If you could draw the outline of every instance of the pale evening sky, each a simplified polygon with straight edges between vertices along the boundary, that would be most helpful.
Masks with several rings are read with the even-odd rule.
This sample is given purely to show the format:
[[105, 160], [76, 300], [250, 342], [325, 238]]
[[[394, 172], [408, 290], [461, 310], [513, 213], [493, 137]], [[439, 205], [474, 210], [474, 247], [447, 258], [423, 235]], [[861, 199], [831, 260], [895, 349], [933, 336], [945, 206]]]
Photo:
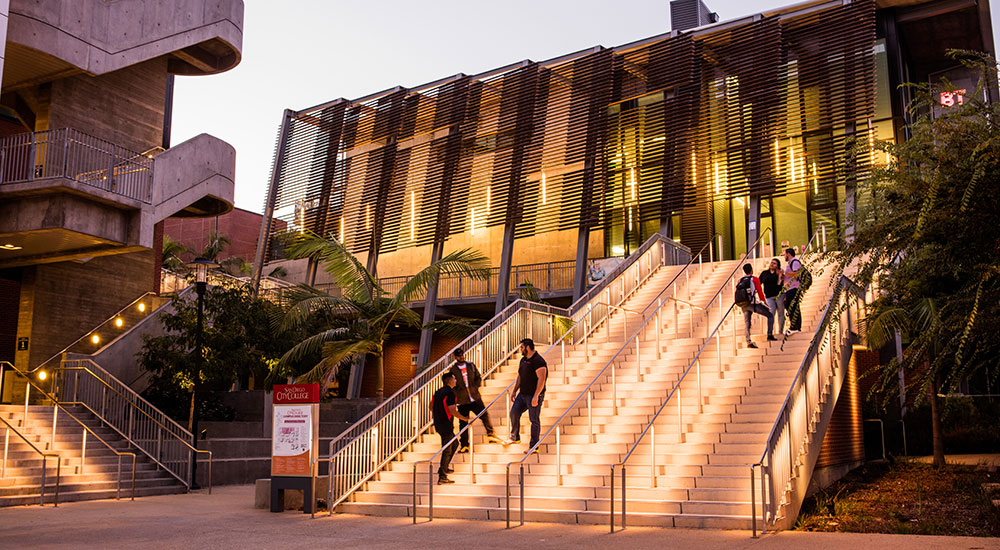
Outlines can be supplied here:
[[[597, 45], [611, 47], [670, 31], [669, 0], [506, 0], [497, 3], [474, 0], [432, 0], [428, 2], [385, 0], [378, 2], [355, 0], [293, 0], [280, 2], [245, 0], [243, 58], [236, 68], [220, 75], [176, 78], [172, 134], [173, 145], [202, 133], [213, 134], [236, 148], [236, 207], [258, 212], [262, 211], [278, 125], [284, 108], [299, 110], [340, 97], [352, 99], [399, 85], [409, 88], [457, 73], [474, 74], [525, 59], [541, 61]], [[707, 0], [708, 7], [727, 20], [794, 3], [788, 0]]]

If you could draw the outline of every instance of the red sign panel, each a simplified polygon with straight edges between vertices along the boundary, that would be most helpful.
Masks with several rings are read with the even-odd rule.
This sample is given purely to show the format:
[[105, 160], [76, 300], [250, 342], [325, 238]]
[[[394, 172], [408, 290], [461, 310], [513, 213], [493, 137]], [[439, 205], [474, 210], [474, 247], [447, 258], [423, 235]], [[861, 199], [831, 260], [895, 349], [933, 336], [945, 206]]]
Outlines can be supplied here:
[[289, 384], [287, 385], [274, 385], [273, 390], [273, 404], [279, 404], [310, 403], [319, 403], [319, 384]]

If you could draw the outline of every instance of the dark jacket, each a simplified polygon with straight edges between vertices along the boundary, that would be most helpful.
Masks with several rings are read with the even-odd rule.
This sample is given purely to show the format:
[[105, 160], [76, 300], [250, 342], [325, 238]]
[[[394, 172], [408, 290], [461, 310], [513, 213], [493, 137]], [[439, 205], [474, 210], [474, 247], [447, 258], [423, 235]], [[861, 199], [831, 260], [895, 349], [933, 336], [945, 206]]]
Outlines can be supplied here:
[[459, 404], [469, 404], [473, 399], [482, 402], [482, 398], [479, 389], [482, 384], [482, 379], [480, 374], [474, 363], [466, 361], [467, 374], [469, 381], [469, 387], [466, 387], [465, 380], [462, 374], [461, 369], [457, 363], [453, 364], [449, 371], [457, 378], [457, 385], [453, 388]]

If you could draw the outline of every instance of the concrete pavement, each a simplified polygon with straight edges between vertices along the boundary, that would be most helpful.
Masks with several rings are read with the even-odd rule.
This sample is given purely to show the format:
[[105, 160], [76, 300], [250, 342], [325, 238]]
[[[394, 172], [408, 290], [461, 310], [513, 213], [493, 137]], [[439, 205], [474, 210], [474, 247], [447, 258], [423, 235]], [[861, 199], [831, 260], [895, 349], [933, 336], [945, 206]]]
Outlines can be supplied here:
[[640, 550], [665, 547], [698, 550], [796, 548], [823, 550], [851, 550], [899, 548], [944, 549], [1000, 549], [1000, 539], [795, 532], [783, 532], [753, 540], [748, 532], [642, 528], [633, 528], [611, 535], [606, 526], [531, 524], [506, 531], [502, 523], [443, 519], [412, 525], [410, 518], [381, 518], [349, 515], [319, 516], [312, 521], [307, 514], [292, 511], [276, 514], [253, 508], [253, 486], [218, 487], [213, 494], [170, 495], [129, 501], [98, 501], [62, 504], [58, 508], [38, 506], [0, 509], [0, 548], [52, 548], [81, 547], [158, 549], [163, 548], [209, 548], [213, 550], [259, 548], [306, 548], [335, 547], [339, 549], [426, 548], [529, 549], [540, 550], [571, 547]]

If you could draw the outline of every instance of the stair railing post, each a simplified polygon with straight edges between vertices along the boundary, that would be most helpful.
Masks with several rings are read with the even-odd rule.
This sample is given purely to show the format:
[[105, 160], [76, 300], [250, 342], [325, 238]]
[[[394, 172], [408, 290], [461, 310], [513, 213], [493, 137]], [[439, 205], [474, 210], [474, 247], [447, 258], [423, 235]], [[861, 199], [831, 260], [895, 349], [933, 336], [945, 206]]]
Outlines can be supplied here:
[[561, 442], [560, 433], [561, 431], [559, 426], [556, 426], [556, 484], [557, 486], [561, 485]]
[[472, 484], [476, 483], [475, 454], [475, 440], [471, 421], [475, 419], [475, 416], [470, 418], [470, 422], [467, 427], [468, 431], [470, 464], [471, 480]]
[[31, 387], [31, 385], [28, 380], [26, 376], [26, 387], [22, 427], [27, 427], [28, 414], [29, 398]]
[[660, 298], [656, 313], [656, 327], [655, 331], [656, 335], [656, 357], [658, 361], [662, 358], [661, 353], [661, 340], [662, 322], [661, 313], [663, 302], [662, 298]]
[[82, 431], [82, 437], [81, 458], [80, 475], [84, 474], [86, 459], [87, 433], [86, 427]]
[[0, 478], [4, 478], [6, 471], [7, 457], [8, 453], [10, 428], [6, 426], [5, 431], [4, 446], [3, 457], [3, 461], [0, 465]]
[[681, 407], [682, 399], [682, 390], [680, 385], [680, 381], [678, 381], [677, 392], [678, 399], [677, 401], [678, 407], [677, 405], [678, 426], [679, 442], [684, 442], [686, 438], [684, 436], [682, 425], [682, 411]]
[[51, 436], [51, 444], [50, 449], [54, 450], [55, 446], [56, 438], [56, 433], [58, 409], [56, 405], [53, 405], [52, 433]]
[[595, 442], [593, 427], [592, 402], [592, 391], [588, 388], [587, 397], [588, 420], [588, 424], [589, 438], [591, 443]]
[[617, 395], [616, 374], [616, 370], [613, 365], [611, 369], [611, 374], [613, 394], [613, 403], [612, 410], [613, 414], [617, 415]]
[[44, 502], [46, 482], [46, 476], [47, 464], [46, 455], [42, 454], [42, 459], [41, 485], [40, 490], [40, 506], [44, 506]]
[[566, 353], [566, 349], [565, 347], [566, 343], [565, 338], [561, 338], [561, 354], [562, 376], [562, 381], [565, 386], [567, 379], [567, 372]]
[[641, 383], [641, 359], [639, 343], [639, 336], [640, 335], [636, 334], [635, 339], [636, 361], [636, 377], [637, 383]]
[[[703, 412], [703, 398], [702, 379], [700, 365], [700, 357], [696, 362], [696, 370], [698, 386], [698, 410], [699, 414]], [[720, 380], [721, 378], [721, 371], [720, 373]]]
[[656, 444], [655, 425], [650, 424], [651, 446], [650, 476], [650, 484], [651, 488], [656, 488], [655, 466], [656, 462]]

